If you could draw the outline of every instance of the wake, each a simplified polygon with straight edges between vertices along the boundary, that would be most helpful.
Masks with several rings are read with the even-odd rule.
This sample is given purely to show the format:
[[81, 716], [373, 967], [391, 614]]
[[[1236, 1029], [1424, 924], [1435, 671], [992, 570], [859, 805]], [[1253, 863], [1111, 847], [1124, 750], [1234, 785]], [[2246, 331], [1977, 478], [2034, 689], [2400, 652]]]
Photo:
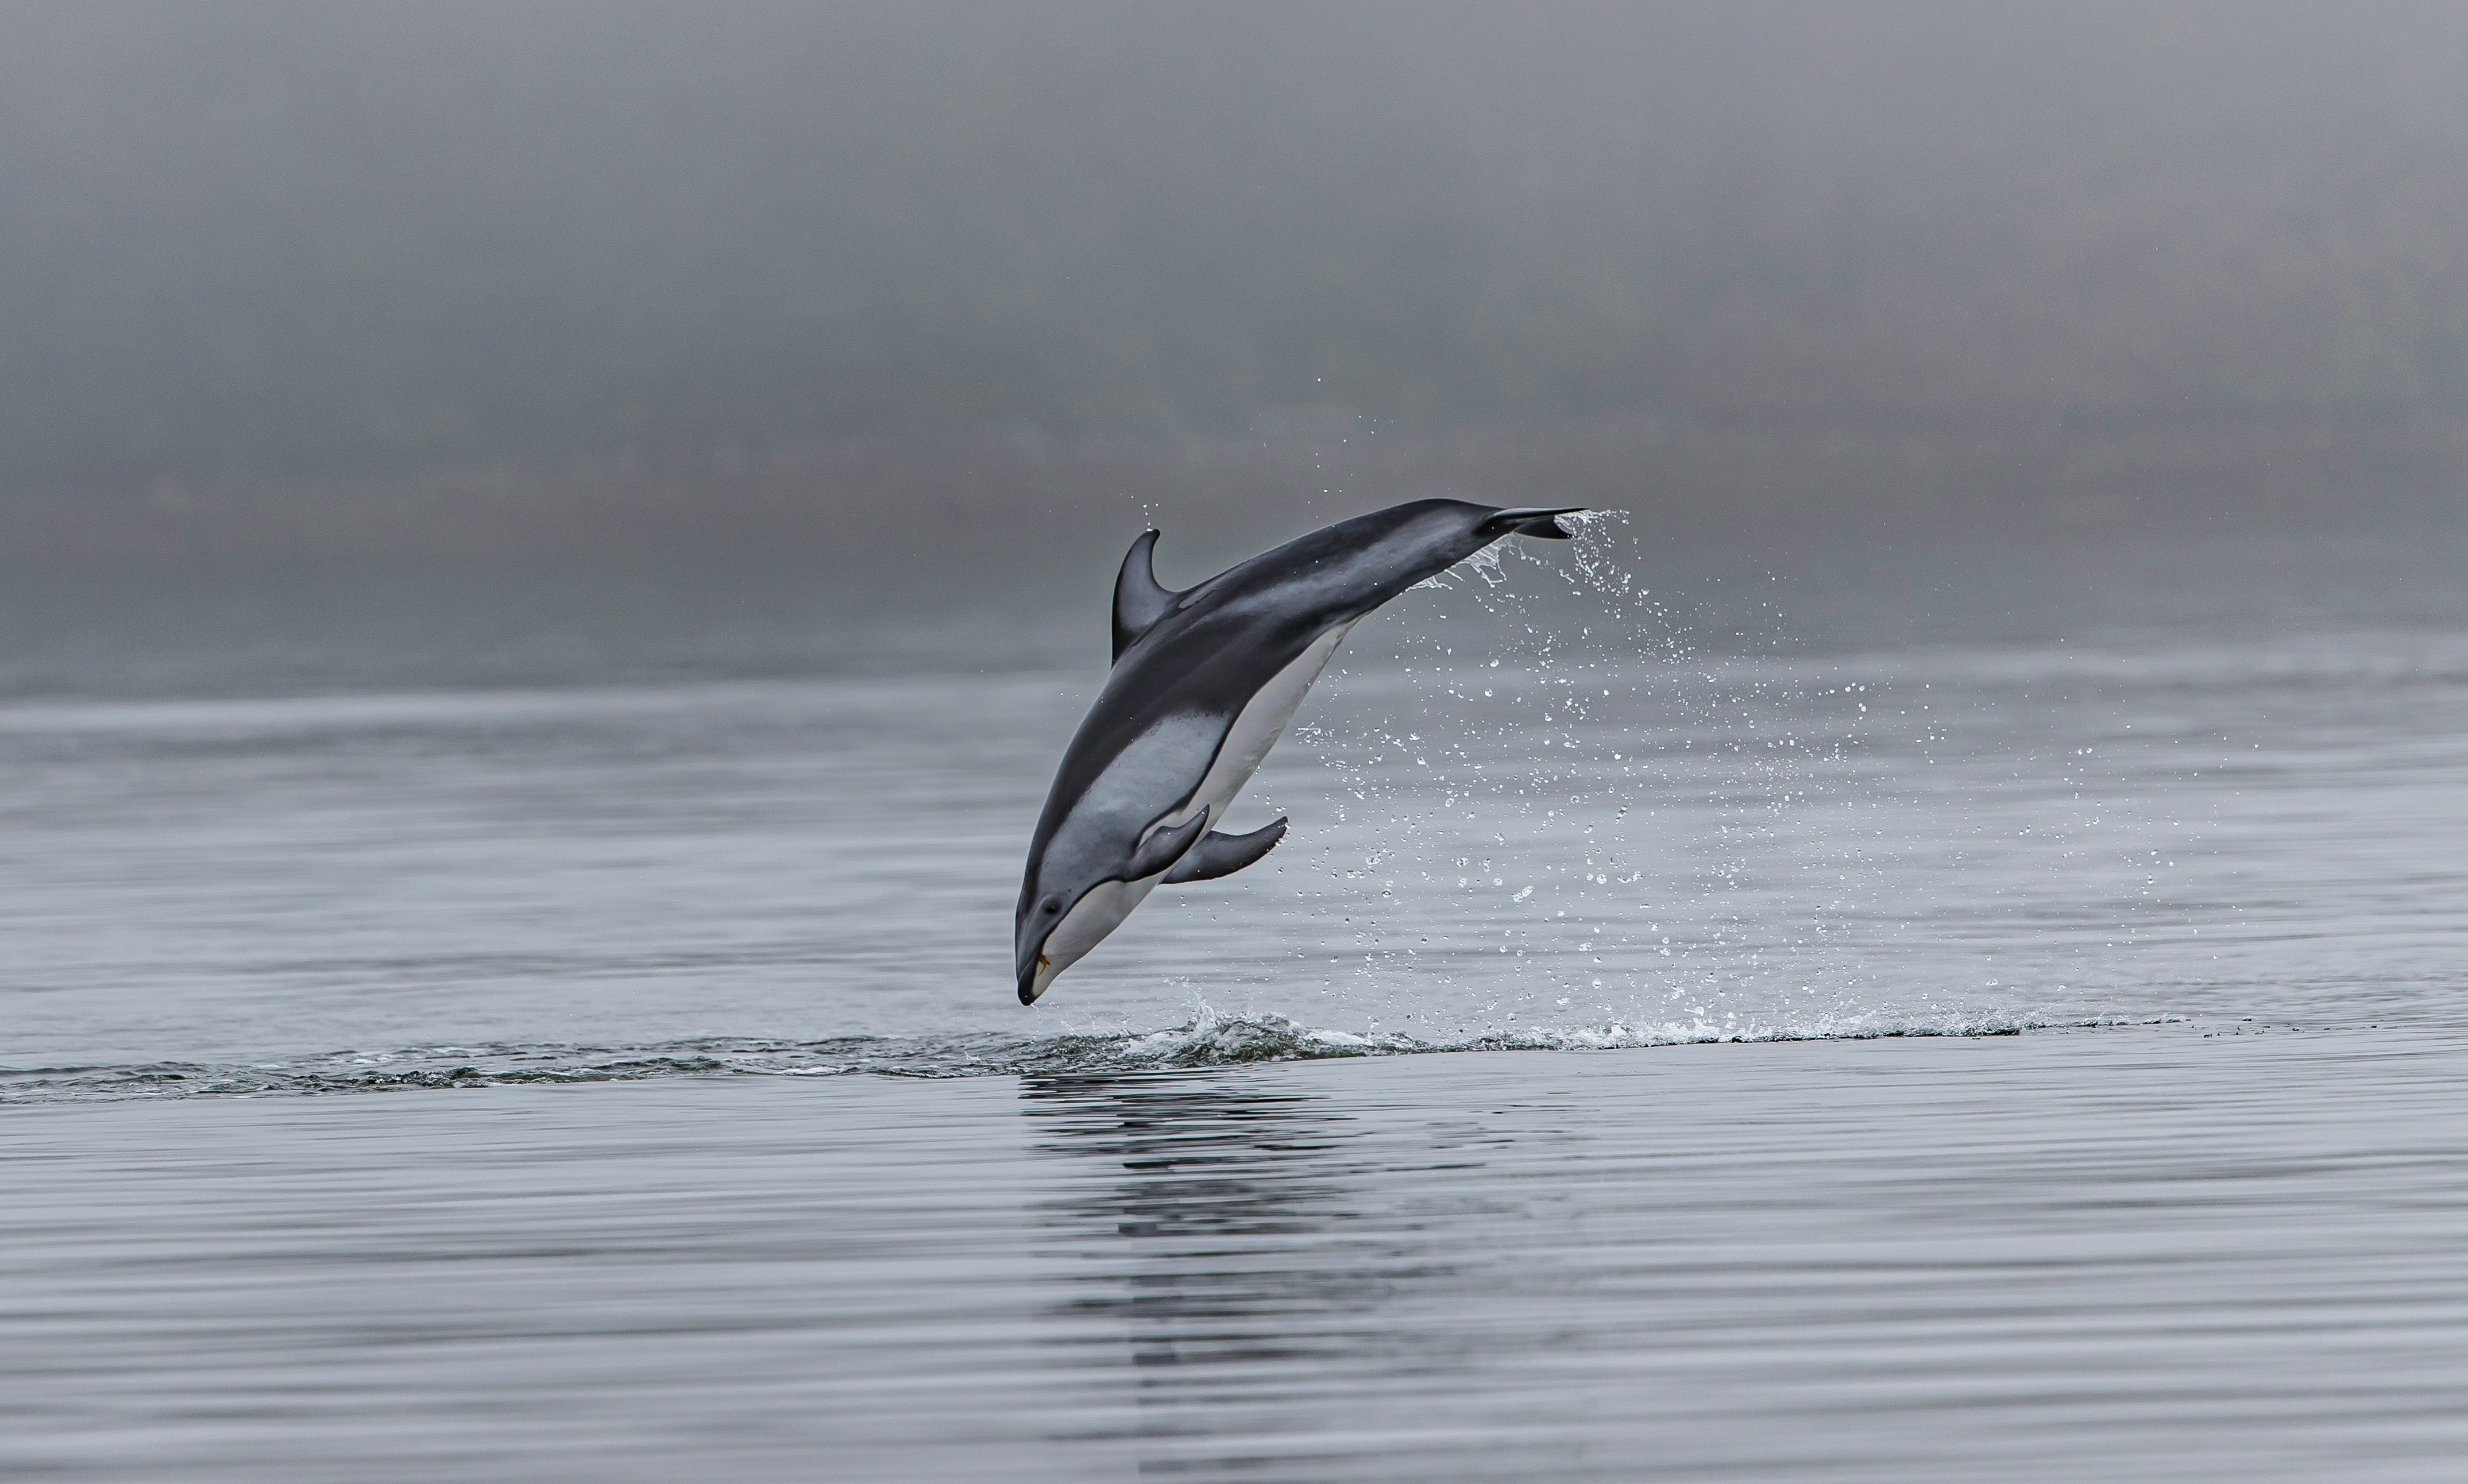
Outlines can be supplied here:
[[1445, 1040], [1315, 1028], [1272, 1014], [1223, 1016], [1203, 1013], [1181, 1026], [1144, 1032], [893, 1038], [857, 1036], [804, 1041], [713, 1038], [634, 1046], [511, 1043], [409, 1048], [384, 1052], [340, 1051], [267, 1062], [218, 1063], [178, 1062], [0, 1069], [0, 1103], [29, 1104], [169, 1098], [296, 1096], [697, 1078], [867, 1076], [920, 1079], [1127, 1075], [1336, 1059], [1511, 1051], [1550, 1052], [1616, 1051], [1686, 1044], [1868, 1039], [1919, 1037], [1977, 1038], [2124, 1023], [2116, 1021], [1987, 1017], [1916, 1022], [1859, 1015], [1805, 1021], [1539, 1027]]

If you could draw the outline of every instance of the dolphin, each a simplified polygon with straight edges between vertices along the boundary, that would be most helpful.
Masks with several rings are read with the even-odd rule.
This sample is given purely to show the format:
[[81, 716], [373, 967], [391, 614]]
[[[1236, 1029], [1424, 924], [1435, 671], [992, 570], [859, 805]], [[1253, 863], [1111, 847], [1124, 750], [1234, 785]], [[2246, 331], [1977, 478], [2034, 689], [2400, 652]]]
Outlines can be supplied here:
[[1556, 519], [1584, 508], [1500, 509], [1443, 498], [1403, 504], [1324, 527], [1177, 593], [1154, 577], [1154, 528], [1135, 538], [1120, 570], [1113, 605], [1113, 665], [1103, 687], [1063, 755], [1032, 839], [1016, 916], [1017, 986], [1021, 1004], [1033, 1004], [1061, 973], [1111, 933], [1158, 883], [1216, 879], [1257, 862], [1284, 837], [1287, 818], [1237, 836], [1213, 829], [1282, 732], [1353, 624], [1401, 593], [1510, 535], [1565, 538]]

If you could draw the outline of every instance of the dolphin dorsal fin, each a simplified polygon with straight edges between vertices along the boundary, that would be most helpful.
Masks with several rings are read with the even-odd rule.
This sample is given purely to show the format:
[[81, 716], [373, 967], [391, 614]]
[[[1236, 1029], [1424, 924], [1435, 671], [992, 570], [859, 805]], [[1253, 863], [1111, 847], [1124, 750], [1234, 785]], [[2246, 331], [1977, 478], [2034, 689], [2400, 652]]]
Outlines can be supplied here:
[[1151, 628], [1170, 611], [1182, 594], [1163, 587], [1154, 576], [1153, 552], [1160, 533], [1152, 527], [1135, 539], [1122, 564], [1115, 592], [1112, 618], [1112, 656], [1115, 661]]

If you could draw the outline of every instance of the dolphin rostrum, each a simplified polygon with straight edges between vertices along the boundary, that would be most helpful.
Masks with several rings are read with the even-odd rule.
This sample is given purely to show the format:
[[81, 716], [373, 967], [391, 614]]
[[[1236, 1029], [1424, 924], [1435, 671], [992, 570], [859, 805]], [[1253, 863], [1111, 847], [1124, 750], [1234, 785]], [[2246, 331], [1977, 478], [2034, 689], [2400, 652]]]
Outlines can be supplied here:
[[1028, 1005], [1125, 920], [1155, 885], [1225, 877], [1259, 860], [1285, 835], [1286, 818], [1240, 836], [1213, 832], [1230, 802], [1255, 771], [1352, 625], [1397, 595], [1511, 534], [1564, 538], [1555, 517], [1583, 508], [1500, 509], [1433, 498], [1405, 504], [1327, 526], [1177, 593], [1157, 582], [1151, 562], [1158, 533], [1152, 529], [1135, 539], [1120, 570], [1113, 608], [1114, 666], [1063, 758], [1031, 843], [1015, 923], [1018, 996]]

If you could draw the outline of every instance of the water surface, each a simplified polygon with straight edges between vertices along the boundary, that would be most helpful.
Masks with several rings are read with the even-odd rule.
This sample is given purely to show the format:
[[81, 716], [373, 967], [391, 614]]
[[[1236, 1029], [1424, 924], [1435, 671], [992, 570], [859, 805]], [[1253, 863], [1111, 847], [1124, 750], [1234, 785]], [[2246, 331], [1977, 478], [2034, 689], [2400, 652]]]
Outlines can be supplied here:
[[1158, 896], [1032, 1012], [1011, 999], [1008, 914], [1047, 770], [1099, 678], [1102, 609], [1083, 635], [1045, 617], [868, 642], [845, 611], [740, 597], [697, 610], [620, 583], [538, 618], [468, 603], [408, 625], [401, 596], [252, 598], [185, 641], [137, 602], [106, 622], [20, 626], [0, 714], [11, 855], [0, 1137], [12, 1173], [0, 1267], [0, 1462], [27, 1475], [112, 1478], [1025, 1477], [1509, 1478], [2455, 1477], [2468, 1408], [2459, 1098], [2468, 1029], [2468, 604], [2440, 547], [2357, 541], [1963, 560], [1707, 564], [1683, 578], [1617, 547], [1516, 556], [1364, 624], [1234, 820], [1293, 814], [1290, 841], [1243, 877]]

